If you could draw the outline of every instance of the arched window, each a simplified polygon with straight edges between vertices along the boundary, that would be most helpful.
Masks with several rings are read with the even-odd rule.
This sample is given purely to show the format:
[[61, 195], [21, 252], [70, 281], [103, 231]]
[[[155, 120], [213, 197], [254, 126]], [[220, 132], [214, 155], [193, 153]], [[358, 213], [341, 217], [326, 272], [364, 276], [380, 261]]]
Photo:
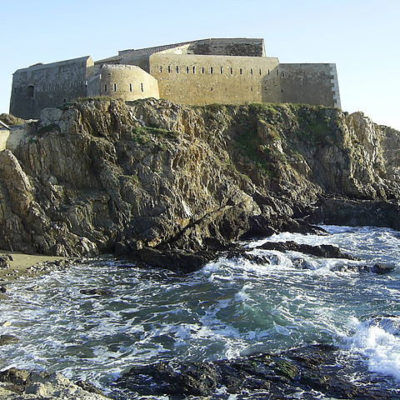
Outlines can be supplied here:
[[176, 66], [176, 73], [179, 73], [179, 66]]
[[197, 67], [193, 66], [193, 74], [197, 73], [196, 72], [196, 68]]
[[223, 67], [221, 65], [220, 69], [220, 73], [223, 74]]
[[168, 73], [171, 73], [171, 66], [168, 66]]
[[241, 67], [240, 69], [240, 75], [244, 74], [243, 73], [243, 69]]
[[212, 75], [214, 70], [213, 67], [210, 67], [210, 72]]
[[205, 72], [205, 68], [203, 66], [201, 69], [202, 74], [206, 73]]
[[27, 89], [27, 96], [30, 98], [34, 98], [34, 85], [29, 85]]
[[113, 85], [114, 92], [118, 91], [117, 90], [117, 85], [115, 82]]

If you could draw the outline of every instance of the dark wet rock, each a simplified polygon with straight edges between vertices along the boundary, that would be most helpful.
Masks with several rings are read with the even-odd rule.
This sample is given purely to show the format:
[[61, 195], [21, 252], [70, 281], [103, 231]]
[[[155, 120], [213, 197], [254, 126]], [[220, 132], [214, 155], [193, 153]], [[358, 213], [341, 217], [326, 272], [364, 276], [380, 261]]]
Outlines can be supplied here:
[[332, 268], [334, 271], [345, 272], [350, 272], [369, 273], [373, 273], [381, 275], [390, 273], [395, 269], [395, 265], [378, 263], [373, 265], [357, 264], [339, 264]]
[[0, 335], [0, 346], [1, 346], [18, 343], [19, 341], [20, 340], [16, 337], [12, 335], [11, 335], [3, 334], [5, 335]]
[[0, 293], [6, 293], [7, 291], [7, 290], [6, 286], [2, 285], [0, 285]]
[[366, 199], [361, 200], [342, 197], [323, 197], [317, 204], [310, 216], [309, 220], [315, 223], [319, 223], [322, 221], [327, 224], [337, 225], [358, 226], [368, 226], [389, 227], [400, 231], [400, 206], [398, 200], [387, 201]]
[[89, 393], [99, 394], [100, 395], [104, 395], [104, 394], [101, 390], [91, 383], [87, 381], [81, 380], [75, 382], [75, 384], [80, 387], [84, 390]]
[[327, 245], [322, 245], [314, 246], [306, 244], [299, 244], [295, 242], [291, 241], [285, 242], [267, 242], [262, 245], [257, 247], [257, 249], [269, 250], [286, 251], [294, 251], [319, 257], [326, 258], [342, 258], [352, 260], [356, 259], [354, 257], [348, 254], [343, 253], [337, 246]]
[[94, 288], [90, 289], [81, 289], [80, 292], [81, 294], [88, 295], [92, 295], [103, 296], [108, 297], [113, 295], [112, 291], [108, 289], [100, 288]]
[[136, 260], [149, 266], [168, 269], [175, 271], [179, 271], [187, 273], [195, 271], [203, 267], [208, 262], [216, 257], [215, 252], [206, 251], [194, 252], [194, 253], [183, 250], [161, 250], [147, 247], [131, 253], [131, 257]]
[[276, 400], [293, 398], [300, 388], [303, 392], [303, 399], [314, 399], [317, 391], [328, 397], [364, 400], [383, 399], [388, 400], [400, 395], [400, 390], [385, 390], [367, 380], [357, 383], [352, 379], [353, 366], [350, 360], [345, 365], [339, 350], [333, 346], [323, 345], [314, 345], [288, 351], [278, 354], [258, 354], [239, 359], [189, 363], [161, 362], [154, 364], [142, 366], [134, 366], [116, 382], [117, 387], [128, 389], [136, 394], [158, 396], [164, 395], [177, 396], [211, 396], [224, 387], [229, 394], [236, 394], [250, 399], [255, 398], [262, 392], [268, 393], [268, 398]]
[[371, 272], [381, 275], [382, 274], [386, 274], [391, 272], [397, 267], [394, 265], [390, 264], [376, 263], [378, 264], [374, 264], [371, 269]]
[[14, 368], [10, 368], [8, 369], [0, 372], [0, 381], [3, 382], [8, 382], [17, 385], [24, 385], [26, 382], [30, 374], [30, 372], [26, 370]]
[[244, 259], [256, 264], [270, 264], [270, 260], [268, 256], [259, 255], [250, 253], [248, 250], [242, 249], [234, 249], [236, 250], [231, 250], [227, 252], [222, 252], [221, 255], [229, 259]]

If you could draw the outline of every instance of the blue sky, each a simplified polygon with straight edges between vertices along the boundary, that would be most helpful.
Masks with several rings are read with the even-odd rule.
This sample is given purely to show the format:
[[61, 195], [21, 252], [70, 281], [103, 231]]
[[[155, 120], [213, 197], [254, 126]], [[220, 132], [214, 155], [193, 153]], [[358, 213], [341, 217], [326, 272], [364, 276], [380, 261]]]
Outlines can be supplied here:
[[363, 111], [377, 122], [400, 129], [400, 0], [394, 0], [238, 0], [153, 0], [149, 1], [123, 0], [104, 1], [100, 0], [25, 0], [11, 1], [2, 1], [2, 39], [0, 43], [0, 112], [8, 112], [12, 73], [17, 69], [40, 62], [50, 62], [87, 55], [92, 55], [95, 60], [116, 54], [118, 50], [143, 47], [211, 37], [263, 37], [266, 42], [267, 55], [279, 57], [281, 62], [336, 62], [338, 70], [342, 104], [344, 111]]

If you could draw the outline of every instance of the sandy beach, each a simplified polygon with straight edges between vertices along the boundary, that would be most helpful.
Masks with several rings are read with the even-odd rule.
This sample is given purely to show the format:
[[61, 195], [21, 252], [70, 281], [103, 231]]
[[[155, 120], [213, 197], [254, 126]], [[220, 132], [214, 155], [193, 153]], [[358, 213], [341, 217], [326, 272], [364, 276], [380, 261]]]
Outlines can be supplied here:
[[59, 256], [55, 256], [33, 255], [0, 250], [0, 256], [10, 255], [12, 259], [9, 262], [9, 267], [4, 268], [0, 268], [0, 284], [13, 281], [23, 276], [26, 277], [31, 277], [41, 275], [48, 272], [50, 268], [59, 267], [63, 266], [68, 258]]

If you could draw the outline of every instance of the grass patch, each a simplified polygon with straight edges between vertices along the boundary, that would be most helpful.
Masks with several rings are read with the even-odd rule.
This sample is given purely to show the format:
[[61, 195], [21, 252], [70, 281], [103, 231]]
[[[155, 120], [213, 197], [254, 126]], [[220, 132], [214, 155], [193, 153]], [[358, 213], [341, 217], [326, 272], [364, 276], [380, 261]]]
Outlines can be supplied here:
[[52, 132], [56, 132], [60, 133], [61, 132], [60, 127], [56, 124], [51, 124], [49, 125], [43, 126], [38, 129], [37, 132], [40, 135], [42, 135], [46, 133]]

